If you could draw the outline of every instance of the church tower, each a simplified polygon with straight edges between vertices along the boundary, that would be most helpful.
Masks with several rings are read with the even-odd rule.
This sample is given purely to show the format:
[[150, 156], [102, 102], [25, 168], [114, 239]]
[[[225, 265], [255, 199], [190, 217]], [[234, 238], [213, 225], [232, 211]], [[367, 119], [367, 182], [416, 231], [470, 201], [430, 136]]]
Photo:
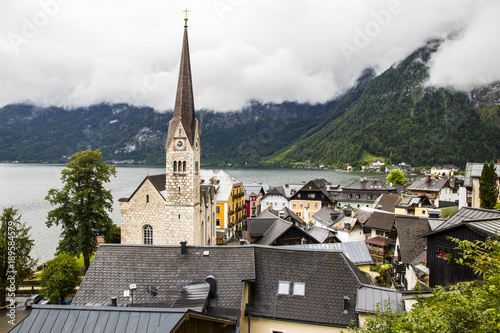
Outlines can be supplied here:
[[191, 245], [204, 245], [203, 234], [203, 227], [200, 214], [200, 147], [199, 126], [195, 114], [190, 62], [187, 26], [187, 9], [186, 12], [183, 41], [179, 74], [177, 90], [173, 117], [169, 124], [166, 145], [166, 191], [165, 195], [166, 205], [166, 229], [168, 244], [176, 245], [185, 240]]

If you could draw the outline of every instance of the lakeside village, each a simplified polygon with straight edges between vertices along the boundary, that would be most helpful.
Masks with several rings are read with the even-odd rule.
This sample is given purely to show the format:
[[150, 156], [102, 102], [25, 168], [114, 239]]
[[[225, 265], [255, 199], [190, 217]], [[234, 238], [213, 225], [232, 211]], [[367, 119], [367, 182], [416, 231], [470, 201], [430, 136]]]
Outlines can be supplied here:
[[[119, 200], [121, 217], [121, 244], [101, 243], [70, 305], [34, 305], [30, 314], [10, 332], [246, 332], [338, 332], [361, 326], [382, 306], [387, 311], [401, 312], [410, 311], [417, 295], [431, 295], [431, 288], [479, 279], [474, 270], [448, 259], [461, 256], [450, 236], [471, 241], [495, 237], [500, 227], [500, 210], [480, 208], [480, 180], [484, 164], [468, 162], [463, 175], [457, 176], [458, 169], [453, 166], [439, 166], [401, 185], [364, 177], [346, 186], [331, 184], [323, 179], [315, 179], [299, 184], [285, 184], [273, 188], [260, 184], [244, 184], [223, 170], [200, 170], [200, 140], [198, 122], [195, 117], [186, 24], [174, 114], [169, 126], [166, 147], [166, 174], [147, 176], [130, 196]], [[374, 169], [386, 168], [382, 159], [371, 164]], [[496, 163], [496, 186], [500, 177], [500, 164]]]

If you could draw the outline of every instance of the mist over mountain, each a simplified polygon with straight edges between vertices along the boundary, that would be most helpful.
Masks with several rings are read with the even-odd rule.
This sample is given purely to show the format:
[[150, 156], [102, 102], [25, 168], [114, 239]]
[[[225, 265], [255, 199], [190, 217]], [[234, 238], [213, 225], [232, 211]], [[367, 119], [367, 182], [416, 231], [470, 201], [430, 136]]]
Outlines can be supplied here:
[[[435, 88], [428, 85], [430, 56], [439, 49], [440, 41], [434, 40], [414, 52], [408, 57], [377, 76], [372, 68], [365, 70], [354, 85], [345, 94], [333, 101], [315, 105], [294, 102], [274, 103], [262, 103], [254, 101], [240, 111], [220, 113], [208, 110], [197, 111], [201, 131], [202, 165], [257, 165], [287, 167], [301, 165], [307, 160], [313, 165], [342, 166], [348, 163], [355, 165], [367, 164], [375, 158], [382, 158], [389, 163], [407, 162], [415, 166], [452, 163], [463, 167], [467, 161], [480, 162], [500, 157], [500, 83], [486, 84], [467, 93], [445, 88]], [[41, 162], [66, 162], [73, 153], [90, 148], [102, 150], [104, 160], [126, 163], [164, 164], [164, 149], [168, 124], [173, 112], [157, 112], [151, 108], [120, 104], [102, 104], [71, 109], [20, 104], [13, 104], [0, 108], [0, 161]]]

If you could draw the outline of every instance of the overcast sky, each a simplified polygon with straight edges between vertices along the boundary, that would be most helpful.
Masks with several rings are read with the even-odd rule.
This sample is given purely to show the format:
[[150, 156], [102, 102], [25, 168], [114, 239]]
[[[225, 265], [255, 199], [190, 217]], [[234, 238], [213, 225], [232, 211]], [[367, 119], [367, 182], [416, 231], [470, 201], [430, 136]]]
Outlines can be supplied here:
[[443, 38], [447, 40], [431, 60], [431, 77], [428, 84], [466, 89], [500, 80], [500, 0], [383, 0], [182, 0], [39, 0], [0, 0], [0, 106], [12, 103], [26, 102], [40, 105], [79, 106], [103, 102], [145, 105], [161, 110], [173, 109], [182, 41], [184, 8], [189, 7], [189, 37], [196, 107], [223, 111], [239, 109], [252, 99], [268, 102], [292, 101], [320, 103], [333, 99], [350, 87], [364, 68], [373, 67], [380, 73], [432, 38]]

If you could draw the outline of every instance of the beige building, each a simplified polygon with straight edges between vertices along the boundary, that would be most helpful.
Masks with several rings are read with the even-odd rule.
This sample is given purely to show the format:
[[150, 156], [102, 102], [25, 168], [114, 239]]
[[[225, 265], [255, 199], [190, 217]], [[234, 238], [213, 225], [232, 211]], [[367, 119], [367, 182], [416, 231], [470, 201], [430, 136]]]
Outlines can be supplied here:
[[166, 173], [162, 175], [150, 176], [146, 177], [136, 190], [131, 197], [120, 199], [122, 244], [170, 245], [178, 244], [182, 241], [186, 241], [192, 245], [210, 245], [216, 243], [216, 226], [215, 187], [210, 184], [201, 185], [200, 172], [200, 150], [201, 150], [198, 121], [195, 117], [187, 28], [185, 25], [177, 92], [173, 117], [169, 124], [166, 146]]

